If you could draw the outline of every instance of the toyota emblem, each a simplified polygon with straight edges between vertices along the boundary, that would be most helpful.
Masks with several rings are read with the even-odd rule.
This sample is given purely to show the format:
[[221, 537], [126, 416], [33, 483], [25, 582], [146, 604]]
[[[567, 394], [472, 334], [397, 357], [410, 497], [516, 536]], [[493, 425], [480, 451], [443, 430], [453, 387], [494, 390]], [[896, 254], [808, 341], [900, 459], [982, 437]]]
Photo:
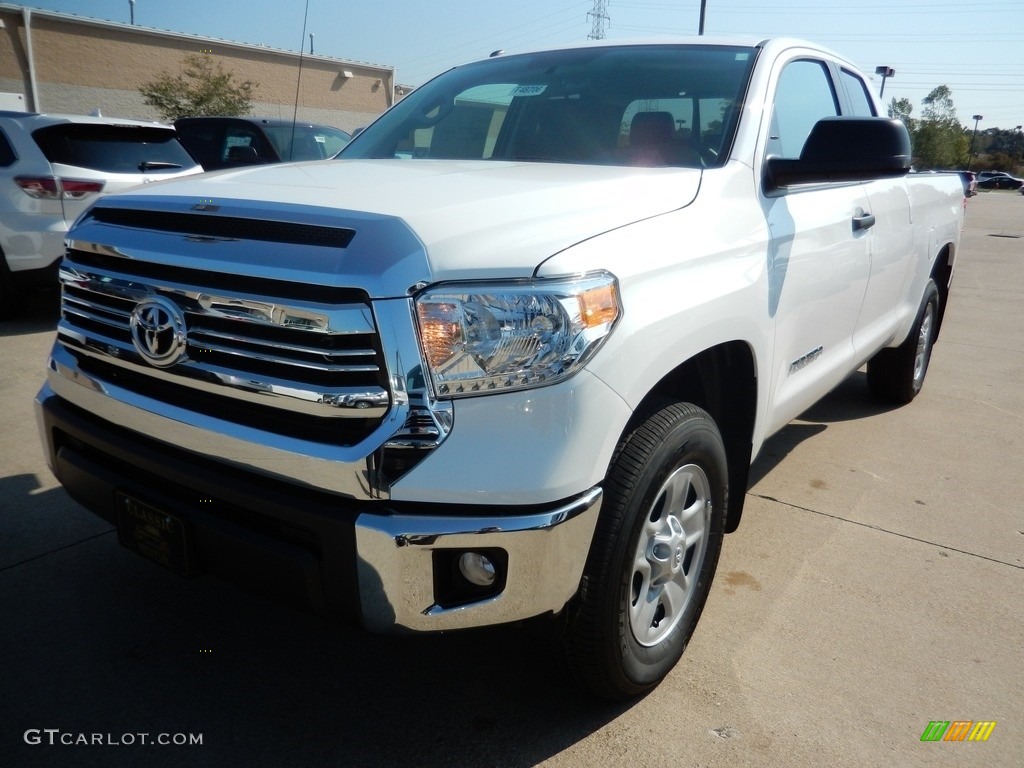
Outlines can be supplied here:
[[157, 367], [168, 367], [176, 363], [184, 356], [186, 348], [186, 334], [184, 313], [178, 306], [169, 300], [161, 297], [155, 297], [144, 300], [137, 304], [131, 314], [130, 329], [133, 345], [140, 355], [150, 364]]

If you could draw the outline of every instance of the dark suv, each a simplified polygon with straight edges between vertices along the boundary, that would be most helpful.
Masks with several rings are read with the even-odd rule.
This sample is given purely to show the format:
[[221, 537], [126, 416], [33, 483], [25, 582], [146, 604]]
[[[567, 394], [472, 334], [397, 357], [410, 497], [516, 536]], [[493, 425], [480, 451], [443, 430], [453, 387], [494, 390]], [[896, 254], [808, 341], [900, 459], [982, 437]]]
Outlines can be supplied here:
[[327, 159], [335, 156], [351, 139], [351, 134], [330, 126], [276, 119], [228, 117], [188, 117], [177, 120], [174, 124], [180, 139], [193, 157], [208, 171], [258, 164]]

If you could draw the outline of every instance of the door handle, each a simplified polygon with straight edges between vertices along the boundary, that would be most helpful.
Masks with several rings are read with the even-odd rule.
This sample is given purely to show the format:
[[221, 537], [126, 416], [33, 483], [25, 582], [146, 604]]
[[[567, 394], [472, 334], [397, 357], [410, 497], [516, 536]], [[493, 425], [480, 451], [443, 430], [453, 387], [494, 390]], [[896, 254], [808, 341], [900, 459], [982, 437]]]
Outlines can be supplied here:
[[852, 218], [852, 227], [854, 232], [862, 230], [866, 230], [874, 226], [876, 222], [875, 216], [869, 213], [859, 212]]

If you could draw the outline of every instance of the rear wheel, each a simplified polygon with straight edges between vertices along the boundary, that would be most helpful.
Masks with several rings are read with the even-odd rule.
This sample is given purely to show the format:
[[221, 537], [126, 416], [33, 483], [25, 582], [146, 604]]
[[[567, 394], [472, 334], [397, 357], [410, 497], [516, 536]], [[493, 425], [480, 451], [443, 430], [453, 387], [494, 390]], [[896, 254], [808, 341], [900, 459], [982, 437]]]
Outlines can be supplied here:
[[562, 636], [563, 655], [570, 671], [584, 687], [610, 699], [640, 694], [656, 686], [678, 661], [695, 628], [709, 591], [721, 549], [727, 500], [728, 475], [724, 445], [715, 423], [706, 412], [690, 404], [671, 404], [649, 416], [621, 442], [607, 477], [601, 514], [579, 594], [568, 609]]
[[904, 404], [913, 400], [921, 391], [927, 371], [938, 327], [940, 297], [935, 281], [929, 280], [913, 327], [907, 339], [899, 347], [880, 350], [868, 363], [867, 378], [870, 391], [876, 397], [883, 400]]

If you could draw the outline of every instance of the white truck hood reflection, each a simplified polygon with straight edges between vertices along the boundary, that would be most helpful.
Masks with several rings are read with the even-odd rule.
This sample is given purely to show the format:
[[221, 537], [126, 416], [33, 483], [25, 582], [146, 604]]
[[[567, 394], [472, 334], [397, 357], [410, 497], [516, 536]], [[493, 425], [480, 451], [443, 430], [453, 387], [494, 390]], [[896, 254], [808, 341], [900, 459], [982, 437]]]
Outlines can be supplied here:
[[[660, 169], [487, 161], [395, 160], [335, 161], [266, 166], [207, 174], [175, 183], [174, 197], [259, 202], [262, 207], [276, 203], [338, 210], [338, 226], [346, 226], [345, 211], [354, 211], [401, 219], [424, 245], [428, 282], [469, 278], [475, 279], [528, 277], [548, 257], [578, 242], [626, 224], [686, 206], [695, 197], [702, 174], [696, 169]], [[152, 189], [136, 190], [136, 196], [169, 194], [170, 186], [152, 185]]]

